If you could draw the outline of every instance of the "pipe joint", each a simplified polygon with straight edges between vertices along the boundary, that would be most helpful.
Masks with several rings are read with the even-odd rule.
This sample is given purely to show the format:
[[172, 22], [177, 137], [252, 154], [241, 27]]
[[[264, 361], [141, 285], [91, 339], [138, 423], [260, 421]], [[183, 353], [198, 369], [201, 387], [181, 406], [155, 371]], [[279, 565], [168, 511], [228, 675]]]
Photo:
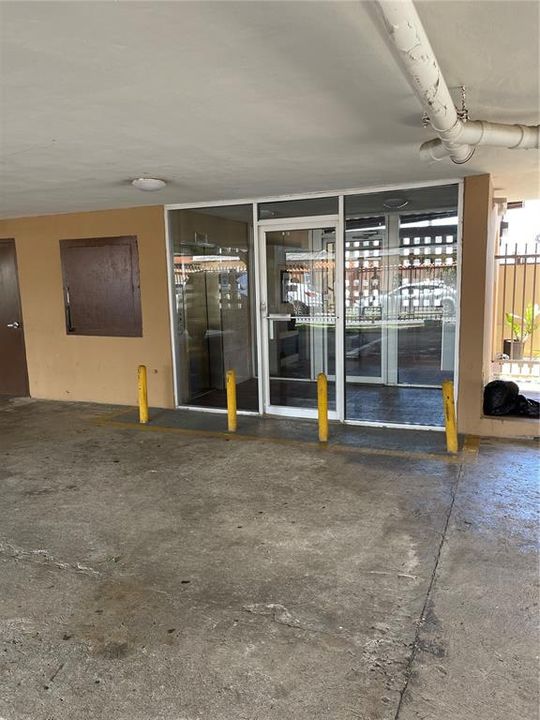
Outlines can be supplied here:
[[422, 104], [430, 120], [431, 125], [440, 138], [423, 144], [420, 149], [421, 158], [429, 160], [438, 160], [449, 156], [455, 164], [464, 164], [471, 158], [477, 145], [490, 145], [515, 149], [539, 148], [539, 126], [497, 124], [483, 121], [470, 121], [464, 124], [459, 117], [452, 98], [424, 28], [412, 0], [377, 0], [387, 33], [411, 86]]
[[451, 143], [456, 143], [458, 142], [463, 130], [463, 125], [462, 121], [457, 117], [455, 123], [450, 127], [446, 129], [438, 128], [434, 123], [432, 126], [436, 133], [440, 136], [442, 140]]
[[463, 148], [463, 152], [461, 152], [457, 155], [451, 153], [450, 158], [454, 164], [464, 164], [470, 160], [474, 154], [477, 146], [459, 146]]

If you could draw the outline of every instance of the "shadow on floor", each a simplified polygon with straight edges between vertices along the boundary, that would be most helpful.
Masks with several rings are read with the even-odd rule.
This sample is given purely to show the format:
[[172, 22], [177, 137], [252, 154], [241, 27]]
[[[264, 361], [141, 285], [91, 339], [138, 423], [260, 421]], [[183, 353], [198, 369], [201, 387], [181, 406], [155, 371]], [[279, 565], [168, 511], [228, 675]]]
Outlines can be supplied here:
[[[402, 453], [433, 453], [446, 456], [445, 433], [437, 431], [351, 426], [336, 422], [330, 424], [328, 448], [349, 448], [390, 451]], [[129, 409], [115, 413], [103, 422], [123, 423], [148, 428], [217, 434], [232, 437], [227, 432], [227, 416], [223, 413], [213, 413], [184, 410], [150, 409], [150, 421], [146, 427], [138, 425], [138, 409]], [[318, 443], [318, 422], [314, 420], [239, 415], [236, 437], [269, 439], [287, 442]]]

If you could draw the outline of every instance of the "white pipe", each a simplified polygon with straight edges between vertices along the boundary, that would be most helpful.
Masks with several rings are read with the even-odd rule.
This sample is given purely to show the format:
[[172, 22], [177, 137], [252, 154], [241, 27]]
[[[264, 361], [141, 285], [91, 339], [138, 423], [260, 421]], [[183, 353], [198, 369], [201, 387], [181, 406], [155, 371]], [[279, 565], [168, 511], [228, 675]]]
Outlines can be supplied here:
[[422, 103], [439, 138], [422, 144], [421, 155], [424, 159], [441, 159], [449, 155], [454, 163], [462, 164], [471, 158], [477, 145], [486, 144], [512, 148], [538, 148], [539, 126], [507, 125], [477, 121], [464, 123], [460, 119], [436, 58], [412, 0], [377, 0], [378, 5], [387, 31], [403, 68], [412, 87]]
[[412, 86], [427, 112], [433, 127], [439, 135], [442, 144], [454, 162], [461, 163], [466, 162], [472, 155], [475, 149], [456, 142], [455, 137], [459, 133], [460, 123], [455, 106], [429, 41], [416, 10], [411, 0], [377, 0], [388, 33], [397, 52], [398, 58], [403, 67]]
[[435, 160], [441, 160], [448, 157], [450, 155], [439, 138], [437, 138], [432, 140], [424, 142], [420, 147], [420, 155], [421, 159], [426, 161]]
[[[538, 149], [540, 145], [540, 126], [527, 126], [518, 124], [512, 125], [493, 123], [482, 121], [472, 121], [465, 123], [461, 123], [461, 131], [457, 140], [473, 146], [482, 145], [488, 145], [513, 149]], [[449, 154], [439, 138], [422, 144], [420, 148], [420, 157], [425, 160], [441, 160]]]

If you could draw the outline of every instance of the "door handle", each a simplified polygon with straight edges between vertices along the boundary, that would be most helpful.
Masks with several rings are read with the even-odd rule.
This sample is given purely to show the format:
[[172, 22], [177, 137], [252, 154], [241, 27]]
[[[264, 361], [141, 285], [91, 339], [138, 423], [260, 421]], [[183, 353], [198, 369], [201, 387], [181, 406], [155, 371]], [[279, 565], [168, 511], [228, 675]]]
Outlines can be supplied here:
[[17, 321], [13, 321], [15, 322], [7, 323], [7, 325], [6, 325], [8, 328], [17, 329], [21, 327], [20, 323]]
[[268, 314], [267, 318], [268, 320], [277, 321], [289, 321], [292, 319], [291, 314]]
[[73, 326], [72, 321], [72, 317], [70, 300], [70, 296], [69, 287], [65, 285], [65, 299], [66, 301], [65, 306], [66, 318], [67, 332], [73, 332], [75, 328]]

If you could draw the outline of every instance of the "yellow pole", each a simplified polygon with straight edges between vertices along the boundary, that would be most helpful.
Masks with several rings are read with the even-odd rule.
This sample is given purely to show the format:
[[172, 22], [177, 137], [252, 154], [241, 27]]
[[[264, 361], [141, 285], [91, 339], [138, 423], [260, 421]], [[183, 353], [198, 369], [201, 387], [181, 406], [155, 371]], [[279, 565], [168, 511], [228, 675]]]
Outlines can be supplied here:
[[454, 399], [454, 385], [452, 381], [448, 380], [442, 382], [442, 389], [445, 423], [447, 451], [454, 454], [458, 452], [458, 439]]
[[317, 378], [317, 390], [318, 412], [319, 441], [325, 444], [328, 440], [328, 384], [326, 375], [324, 373], [320, 373]]
[[236, 375], [234, 370], [229, 370], [226, 374], [227, 411], [228, 419], [228, 432], [236, 432], [237, 428], [237, 411], [236, 388]]
[[139, 415], [139, 421], [142, 425], [148, 423], [149, 417], [147, 390], [147, 370], [145, 365], [140, 365], [138, 368], [138, 393]]

